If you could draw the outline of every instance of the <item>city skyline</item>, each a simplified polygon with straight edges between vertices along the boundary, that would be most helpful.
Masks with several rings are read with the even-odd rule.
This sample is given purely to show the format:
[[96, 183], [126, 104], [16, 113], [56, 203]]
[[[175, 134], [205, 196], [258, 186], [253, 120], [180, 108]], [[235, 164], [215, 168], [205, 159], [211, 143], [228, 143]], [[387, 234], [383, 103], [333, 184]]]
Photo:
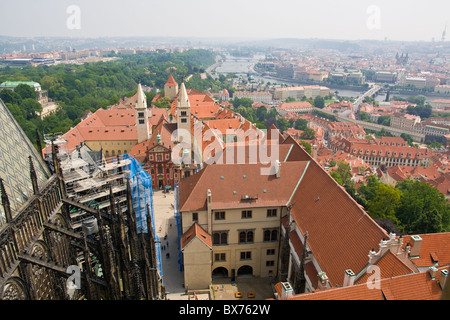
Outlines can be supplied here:
[[226, 2], [220, 1], [192, 0], [193, 1], [169, 0], [164, 2], [132, 0], [126, 2], [115, 0], [109, 1], [99, 0], [94, 2], [85, 0], [67, 1], [44, 0], [40, 1], [20, 0], [0, 4], [2, 15], [0, 22], [0, 35], [19, 37], [64, 37], [85, 38], [108, 37], [163, 37], [253, 39], [290, 38], [306, 39], [313, 38], [339, 40], [378, 40], [413, 41], [440, 41], [447, 24], [446, 12], [450, 11], [450, 3], [434, 0], [425, 3], [417, 1], [401, 1], [390, 2], [385, 0], [369, 1], [359, 1], [351, 0], [339, 1], [303, 2], [283, 0], [277, 2], [266, 0], [261, 1], [249, 0], [243, 1], [231, 0]]

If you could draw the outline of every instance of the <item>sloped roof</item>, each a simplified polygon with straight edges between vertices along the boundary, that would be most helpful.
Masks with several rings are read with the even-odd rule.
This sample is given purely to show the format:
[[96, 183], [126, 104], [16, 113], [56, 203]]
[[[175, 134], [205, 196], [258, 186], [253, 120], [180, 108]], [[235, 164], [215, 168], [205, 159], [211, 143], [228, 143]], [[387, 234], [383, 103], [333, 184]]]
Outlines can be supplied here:
[[[35, 170], [37, 175], [38, 185], [41, 186], [47, 181], [51, 174], [46, 164], [32, 143], [28, 138], [1, 99], [0, 99], [0, 134], [1, 138], [0, 145], [0, 177], [3, 181], [9, 200], [13, 215], [19, 211], [29, 197], [33, 195], [32, 183], [30, 176], [29, 156], [31, 156]], [[3, 208], [0, 204], [0, 215], [3, 215]]]
[[175, 86], [179, 84], [175, 81], [175, 80], [172, 75], [170, 75], [166, 83], [165, 82], [165, 86]]
[[195, 223], [181, 236], [180, 240], [181, 248], [182, 252], [188, 244], [195, 238], [197, 238], [201, 240], [206, 245], [211, 249], [212, 249], [212, 240], [211, 235], [206, 232], [203, 228], [196, 223]]
[[[380, 276], [382, 279], [389, 278], [406, 274], [414, 273], [415, 272], [393, 254], [389, 249], [375, 264], [375, 265], [379, 267], [380, 271]], [[370, 273], [366, 273], [356, 281], [357, 284], [366, 283], [369, 278], [372, 274]]]
[[[321, 291], [315, 291], [311, 293], [300, 294], [294, 296], [289, 300], [415, 300], [440, 300], [442, 291], [438, 282], [439, 276], [432, 280], [428, 271], [418, 273], [415, 273], [388, 278], [381, 280], [379, 284], [379, 288], [370, 287], [365, 284], [359, 284], [345, 287], [333, 288]], [[446, 268], [440, 268], [438, 272], [444, 269]]]
[[311, 293], [307, 293], [294, 296], [288, 300], [384, 300], [383, 294], [380, 289], [370, 289], [364, 284], [362, 285], [356, 285], [347, 287], [333, 288], [321, 291], [315, 291]]
[[210, 189], [212, 196], [212, 210], [220, 209], [266, 207], [283, 206], [287, 203], [294, 189], [307, 166], [308, 162], [283, 162], [281, 165], [281, 171], [280, 178], [276, 178], [274, 174], [269, 175], [261, 174], [261, 168], [269, 168], [269, 165], [257, 164], [236, 164], [232, 165], [220, 164], [214, 164], [206, 166], [196, 174], [181, 181], [179, 186], [180, 194], [179, 201], [180, 211], [206, 210], [206, 200], [207, 190]]
[[[433, 266], [436, 261], [439, 266], [446, 266], [450, 265], [450, 232], [446, 232], [444, 233], [438, 233], [418, 234], [422, 239], [421, 249], [420, 250], [419, 257], [410, 260], [418, 267], [426, 267]], [[412, 235], [404, 235], [403, 238], [403, 247], [410, 242]], [[437, 259], [437, 261], [433, 260]]]
[[312, 160], [290, 203], [296, 203], [291, 210], [291, 214], [302, 233], [309, 232], [308, 244], [322, 269], [327, 275], [332, 286], [343, 284], [345, 270], [350, 269], [357, 273], [361, 271], [368, 263], [368, 254], [371, 249], [377, 247], [383, 238], [388, 238], [387, 233], [375, 223], [341, 186], [337, 184], [331, 176], [313, 160]]

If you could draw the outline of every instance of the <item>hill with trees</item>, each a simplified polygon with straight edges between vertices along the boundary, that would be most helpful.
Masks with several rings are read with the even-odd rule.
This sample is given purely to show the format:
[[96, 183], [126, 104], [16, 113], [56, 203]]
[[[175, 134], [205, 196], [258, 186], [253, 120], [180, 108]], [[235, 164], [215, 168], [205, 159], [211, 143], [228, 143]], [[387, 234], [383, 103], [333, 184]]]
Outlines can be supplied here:
[[[41, 105], [32, 101], [36, 97], [30, 97], [26, 89], [20, 88], [15, 92], [6, 89], [2, 91], [0, 97], [8, 107], [31, 141], [36, 142], [35, 131], [39, 132], [41, 136], [45, 133], [65, 132], [77, 124], [87, 109], [94, 113], [97, 109], [118, 103], [120, 98], [134, 95], [138, 82], [152, 88], [162, 89], [170, 74], [180, 83], [183, 79], [192, 74], [194, 79], [215, 61], [216, 54], [207, 50], [186, 50], [188, 51], [171, 53], [149, 52], [139, 53], [132, 55], [121, 55], [120, 58], [112, 61], [77, 64], [61, 64], [48, 66], [6, 67], [1, 69], [0, 83], [9, 80], [30, 80], [40, 83], [43, 90], [47, 90], [49, 98], [61, 106], [59, 111], [42, 119], [36, 115], [35, 111], [39, 111]], [[192, 89], [208, 87], [215, 83], [213, 79], [209, 77], [201, 85], [196, 81], [191, 81]]]

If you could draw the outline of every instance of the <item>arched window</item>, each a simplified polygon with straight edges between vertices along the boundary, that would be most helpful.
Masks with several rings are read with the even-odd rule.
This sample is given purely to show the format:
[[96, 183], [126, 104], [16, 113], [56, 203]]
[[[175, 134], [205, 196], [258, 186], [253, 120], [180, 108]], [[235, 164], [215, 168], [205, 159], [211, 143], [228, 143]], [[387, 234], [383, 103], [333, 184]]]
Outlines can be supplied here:
[[272, 230], [271, 235], [271, 240], [273, 241], [277, 241], [278, 235], [278, 230]]
[[239, 237], [239, 243], [245, 243], [246, 241], [246, 233], [247, 232], [244, 231], [240, 232]]
[[264, 233], [264, 241], [270, 241], [270, 230], [265, 230]]
[[221, 233], [221, 240], [220, 238], [221, 244], [226, 244], [227, 242], [227, 234], [228, 233], [225, 232]]
[[239, 243], [252, 243], [254, 240], [254, 232], [252, 231], [241, 231], [239, 234]]
[[253, 231], [248, 231], [247, 234], [247, 242], [253, 242]]
[[213, 238], [213, 243], [216, 244], [220, 244], [220, 234], [218, 233], [214, 233]]

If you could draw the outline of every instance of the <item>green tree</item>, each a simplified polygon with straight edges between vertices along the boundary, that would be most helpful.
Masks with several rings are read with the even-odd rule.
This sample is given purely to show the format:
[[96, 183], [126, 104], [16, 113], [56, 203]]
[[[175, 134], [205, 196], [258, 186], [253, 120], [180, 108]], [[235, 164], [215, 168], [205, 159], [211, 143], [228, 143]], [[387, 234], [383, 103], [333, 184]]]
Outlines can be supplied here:
[[314, 106], [321, 109], [325, 107], [325, 101], [323, 97], [321, 96], [316, 96], [314, 99]]
[[300, 139], [309, 140], [313, 140], [315, 137], [315, 131], [312, 129], [308, 127], [307, 127], [303, 130], [304, 132], [300, 135]]
[[304, 131], [307, 127], [308, 121], [304, 119], [296, 119], [295, 122], [294, 128], [298, 130], [302, 130]]
[[257, 109], [256, 114], [257, 117], [260, 122], [264, 122], [266, 118], [268, 113], [266, 107], [262, 106]]
[[241, 106], [248, 108], [252, 107], [253, 102], [254, 101], [249, 98], [244, 97], [242, 98], [235, 98], [230, 102], [232, 103], [234, 108], [237, 108]]
[[390, 122], [391, 118], [389, 115], [383, 115], [385, 116], [381, 116], [377, 119], [377, 123], [381, 125], [388, 126], [390, 126]]
[[413, 146], [414, 145], [413, 140], [413, 138], [409, 135], [405, 133], [403, 133], [399, 136], [402, 138], [406, 141], [407, 141], [409, 146]]
[[330, 174], [338, 184], [342, 186], [343, 184], [342, 178], [338, 172], [334, 171], [333, 170]]
[[312, 153], [312, 148], [311, 144], [308, 143], [308, 142], [300, 140], [299, 143], [300, 145], [304, 147], [307, 152], [311, 155]]
[[359, 187], [358, 192], [359, 193], [361, 198], [364, 199], [365, 203], [365, 208], [367, 205], [367, 201], [372, 200], [375, 198], [378, 186], [381, 183], [379, 179], [376, 175], [370, 175], [370, 176], [366, 178], [366, 183], [362, 185]]
[[389, 219], [398, 225], [398, 220], [395, 214], [395, 210], [400, 204], [402, 197], [401, 191], [397, 189], [386, 184], [379, 183], [375, 190], [375, 194], [374, 198], [367, 201], [367, 210], [370, 216], [375, 219]]
[[348, 186], [352, 185], [353, 181], [351, 180], [352, 176], [351, 168], [349, 164], [344, 161], [339, 161], [337, 165], [338, 165], [336, 172], [341, 176], [343, 184], [343, 186]]
[[20, 95], [12, 90], [8, 89], [4, 89], [0, 91], [0, 99], [2, 99], [4, 103], [18, 104], [21, 102], [22, 98]]
[[289, 126], [288, 121], [284, 118], [281, 117], [277, 119], [278, 128], [281, 132], [282, 133], [286, 130], [287, 130]]
[[287, 103], [291, 102], [295, 102], [296, 101], [295, 98], [291, 97], [287, 97], [289, 98], [286, 98], [285, 102]]
[[37, 113], [43, 112], [42, 111], [42, 107], [40, 103], [38, 103], [35, 99], [29, 98], [25, 98], [20, 105], [26, 119], [28, 120], [38, 117]]
[[37, 93], [33, 88], [26, 84], [20, 83], [22, 84], [17, 85], [14, 91], [22, 97], [22, 99], [27, 99], [27, 98], [36, 100], [35, 99], [37, 98]]
[[402, 192], [403, 196], [401, 203], [396, 212], [397, 217], [404, 227], [404, 231], [409, 234], [416, 233], [424, 233], [445, 232], [450, 231], [449, 225], [450, 221], [450, 210], [444, 195], [437, 189], [424, 182], [413, 181], [409, 180], [405, 180], [397, 184], [397, 189]]

